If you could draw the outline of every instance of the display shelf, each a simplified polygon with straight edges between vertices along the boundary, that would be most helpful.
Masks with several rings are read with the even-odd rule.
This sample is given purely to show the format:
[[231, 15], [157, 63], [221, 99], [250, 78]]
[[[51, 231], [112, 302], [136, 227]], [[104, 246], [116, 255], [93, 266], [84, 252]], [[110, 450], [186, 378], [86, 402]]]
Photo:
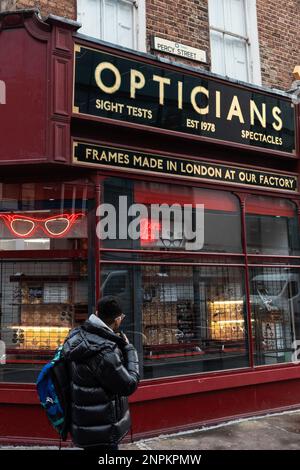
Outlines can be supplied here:
[[38, 281], [43, 282], [54, 282], [56, 283], [62, 281], [73, 281], [82, 279], [83, 275], [73, 275], [75, 274], [67, 275], [39, 275], [31, 276], [20, 274], [21, 275], [16, 275], [10, 276], [10, 282], [18, 282], [23, 281], [30, 282], [34, 282]]
[[16, 273], [10, 276], [10, 281], [18, 284], [14, 288], [14, 297], [10, 305], [17, 310], [14, 324], [11, 328], [13, 332], [11, 341], [15, 346], [15, 351], [51, 351], [56, 350], [59, 345], [61, 345], [71, 329], [78, 323], [86, 319], [87, 311], [87, 304], [83, 303], [75, 302], [76, 292], [75, 286], [78, 281], [85, 279], [85, 275], [80, 275], [76, 272], [72, 272], [72, 266], [70, 266], [70, 273], [57, 275], [52, 274], [44, 275], [28, 275]]
[[56, 305], [67, 306], [71, 305], [67, 302], [57, 302], [37, 303], [21, 302], [19, 303], [10, 303], [7, 305], [14, 306], [29, 306], [27, 305], [34, 306], [40, 306], [38, 307], [45, 306], [49, 306]]

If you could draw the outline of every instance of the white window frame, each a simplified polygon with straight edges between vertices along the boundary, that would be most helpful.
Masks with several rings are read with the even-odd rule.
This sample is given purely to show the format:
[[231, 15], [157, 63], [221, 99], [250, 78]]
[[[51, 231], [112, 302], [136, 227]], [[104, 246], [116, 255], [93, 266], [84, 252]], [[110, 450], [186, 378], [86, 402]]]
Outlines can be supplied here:
[[[125, 3], [132, 5], [133, 11], [133, 49], [143, 52], [146, 52], [146, 6], [145, 4], [146, 0], [121, 0]], [[100, 4], [100, 15], [99, 19], [100, 39], [105, 40], [105, 20], [104, 22], [105, 14], [105, 2], [102, 0], [98, 0]], [[79, 10], [77, 1], [77, 19]], [[80, 33], [80, 28], [78, 32]], [[84, 3], [84, 0], [81, 1]]]
[[[258, 85], [261, 85], [262, 82], [261, 77], [261, 66], [259, 48], [258, 28], [257, 19], [256, 0], [244, 0], [245, 10], [245, 16], [246, 36], [242, 36], [229, 31], [224, 30], [217, 28], [211, 24], [209, 25], [210, 31], [214, 31], [226, 35], [240, 39], [245, 41], [246, 45], [246, 50], [247, 72], [250, 83]], [[224, 61], [225, 59], [224, 55], [223, 57]]]
[[257, 11], [256, 0], [245, 0], [246, 18], [246, 24], [250, 43], [249, 52], [249, 60], [250, 64], [249, 71], [250, 71], [251, 83], [258, 85], [262, 85], [261, 70], [261, 66], [259, 46], [258, 26], [257, 17]]

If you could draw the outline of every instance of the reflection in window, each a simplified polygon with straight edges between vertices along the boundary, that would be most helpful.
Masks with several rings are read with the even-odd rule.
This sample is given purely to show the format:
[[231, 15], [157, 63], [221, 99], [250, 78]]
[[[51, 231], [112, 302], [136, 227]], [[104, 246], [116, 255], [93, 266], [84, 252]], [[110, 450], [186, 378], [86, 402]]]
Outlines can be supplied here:
[[[196, 204], [204, 205], [204, 245], [201, 251], [214, 252], [238, 253], [242, 251], [241, 242], [241, 226], [239, 200], [229, 192], [203, 189], [192, 187], [185, 187], [176, 185], [134, 181], [115, 178], [109, 178], [104, 181], [103, 202], [112, 204], [116, 208], [117, 235], [120, 229], [119, 223], [119, 200], [120, 196], [126, 196], [128, 207], [135, 203], [144, 205], [147, 211], [148, 218], [143, 217], [141, 221], [141, 235], [139, 240], [132, 240], [127, 235], [127, 239], [105, 240], [103, 244], [103, 248], [123, 248], [171, 250], [186, 250], [187, 242], [192, 241], [186, 239], [184, 232], [184, 225], [175, 224], [176, 217], [172, 211], [172, 206], [176, 204], [181, 206], [182, 220], [184, 224], [183, 211], [184, 204], [192, 207], [193, 231], [197, 229]], [[155, 205], [166, 205], [170, 208], [170, 212], [165, 211], [165, 215], [160, 214], [158, 219], [151, 218], [151, 208]], [[169, 219], [170, 225], [166, 233], [162, 233], [163, 223]], [[128, 223], [134, 218], [128, 217]]]
[[[156, 265], [143, 265], [137, 266], [107, 267], [103, 267], [103, 279], [101, 289], [107, 294], [117, 294], [116, 287], [119, 280], [119, 298], [122, 303], [127, 322], [124, 328], [129, 331], [139, 351], [144, 378], [167, 376], [244, 367], [248, 366], [248, 360], [246, 343], [247, 333], [246, 311], [244, 291], [243, 271], [238, 268], [176, 266]], [[124, 290], [124, 282], [132, 287]]]
[[251, 294], [250, 298], [252, 317], [252, 325], [255, 348], [255, 361], [256, 365], [273, 364], [291, 361], [293, 351], [292, 344], [295, 339], [300, 339], [300, 313], [299, 309], [300, 293], [300, 278], [298, 270], [282, 268], [272, 268], [261, 267], [250, 270], [250, 286]]
[[247, 244], [249, 253], [287, 255], [295, 255], [300, 253], [299, 248], [298, 221], [294, 204], [288, 200], [262, 196], [248, 196], [246, 202], [246, 212]]

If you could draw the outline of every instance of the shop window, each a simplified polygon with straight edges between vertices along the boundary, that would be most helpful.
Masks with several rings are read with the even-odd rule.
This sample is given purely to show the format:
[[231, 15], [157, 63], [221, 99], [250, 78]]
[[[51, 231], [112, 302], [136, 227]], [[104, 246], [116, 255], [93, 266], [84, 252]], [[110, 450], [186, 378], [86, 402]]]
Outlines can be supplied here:
[[252, 327], [255, 349], [254, 357], [256, 365], [267, 365], [288, 362], [292, 362], [292, 355], [294, 350], [293, 345], [294, 340], [300, 340], [300, 312], [299, 308], [300, 302], [300, 274], [298, 269], [257, 267], [250, 270], [250, 298], [252, 317]]
[[31, 183], [17, 185], [9, 184], [0, 184], [0, 250], [53, 250], [78, 249], [84, 246], [87, 236], [87, 219], [88, 201], [92, 199], [91, 189], [79, 181], [76, 185], [71, 183], [62, 184], [52, 183], [39, 184]]
[[[115, 208], [116, 214], [116, 238], [103, 240], [103, 248], [116, 248], [148, 249], [166, 251], [170, 250], [175, 251], [193, 250], [194, 245], [197, 251], [228, 253], [238, 253], [242, 252], [241, 237], [241, 222], [239, 201], [232, 193], [223, 191], [217, 191], [177, 185], [142, 182], [134, 182], [130, 180], [123, 180], [116, 178], [107, 178], [103, 184], [103, 202], [111, 204]], [[122, 222], [121, 212], [124, 215], [132, 204], [138, 204], [144, 206], [146, 213], [141, 219], [140, 234], [139, 239], [134, 240], [126, 230], [128, 226], [134, 217], [129, 217]], [[184, 231], [184, 225], [187, 220], [184, 216], [184, 206], [191, 208], [191, 215], [192, 219], [191, 228], [196, 235], [194, 239], [188, 239]], [[153, 218], [152, 210], [154, 206], [164, 206], [168, 206], [168, 210], [160, 212], [158, 218]], [[181, 223], [176, 224], [176, 217], [172, 209], [173, 204], [181, 205], [179, 211]], [[197, 218], [196, 210], [197, 204], [204, 206], [204, 219]], [[204, 244], [197, 248], [196, 237], [200, 237], [200, 223], [203, 227], [203, 238]], [[168, 219], [170, 224], [163, 233], [163, 224]], [[125, 202], [120, 203], [120, 198], [126, 198], [126, 207], [124, 206]]]
[[288, 200], [284, 199], [261, 196], [248, 196], [246, 202], [246, 215], [247, 245], [248, 253], [253, 254], [282, 255], [297, 255], [300, 253], [299, 240], [299, 232], [297, 214], [295, 205]]
[[101, 292], [103, 296], [110, 295], [119, 296], [125, 293], [127, 288], [130, 288], [128, 277], [128, 272], [125, 270], [115, 270], [117, 271], [107, 273], [107, 275], [103, 277], [103, 283], [101, 286]]
[[93, 191], [83, 182], [78, 181], [67, 183], [31, 183], [17, 185], [1, 184], [0, 223], [0, 340], [4, 342], [6, 349], [6, 362], [0, 364], [0, 382], [34, 382], [43, 362], [48, 360], [58, 346], [62, 344], [70, 329], [84, 321], [88, 312], [87, 216], [89, 209], [93, 203]]
[[[239, 200], [229, 192], [184, 186], [108, 178], [103, 181], [103, 202], [109, 203], [116, 210], [117, 230], [122, 227], [124, 237], [102, 241], [101, 292], [117, 295], [122, 301], [130, 337], [138, 349], [144, 379], [249, 367], [247, 308], [244, 280], [246, 268], [249, 277], [251, 327], [254, 344], [254, 362], [255, 366], [291, 362], [294, 339], [300, 340], [299, 277], [297, 270], [288, 266], [287, 256], [299, 254], [299, 233], [296, 207], [292, 201], [281, 198], [248, 195], [246, 199], [246, 234], [249, 268], [245, 265], [241, 244], [241, 228]], [[194, 253], [186, 251], [186, 241], [175, 229], [175, 217], [171, 218], [169, 239], [160, 237], [164, 217], [148, 220], [147, 215], [153, 204], [164, 204], [168, 206], [188, 204], [194, 210], [198, 204], [204, 204], [204, 246]], [[126, 231], [132, 219], [120, 220], [120, 209], [123, 215], [131, 204], [142, 204], [147, 209], [142, 218], [140, 239], [132, 240]], [[264, 267], [264, 255], [273, 255], [267, 260], [268, 265], [274, 264], [274, 268]], [[127, 206], [119, 207], [119, 196], [125, 197]], [[282, 267], [278, 269], [276, 256], [280, 256], [279, 261]], [[122, 266], [122, 260], [126, 260], [127, 264]]]
[[[143, 378], [147, 379], [168, 376], [246, 367], [248, 366], [246, 309], [244, 287], [244, 272], [240, 268], [151, 265], [127, 266], [103, 265], [102, 289], [107, 293], [119, 294], [127, 322], [124, 327], [137, 347], [139, 353]], [[120, 293], [115, 290], [119, 281]], [[124, 281], [129, 288], [123, 290]]]
[[133, 49], [145, 50], [145, 4], [144, 0], [77, 0], [77, 19], [82, 25], [80, 33]]
[[260, 65], [258, 43], [258, 36], [256, 12], [256, 0], [209, 0], [209, 12], [211, 55], [212, 71], [221, 75], [257, 84], [261, 83]]

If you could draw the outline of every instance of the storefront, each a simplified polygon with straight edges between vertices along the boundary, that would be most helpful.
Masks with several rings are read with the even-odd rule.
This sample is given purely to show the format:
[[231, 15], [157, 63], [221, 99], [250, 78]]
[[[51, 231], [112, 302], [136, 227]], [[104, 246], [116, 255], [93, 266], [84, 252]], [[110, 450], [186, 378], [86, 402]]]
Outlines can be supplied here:
[[[0, 442], [50, 442], [55, 438], [38, 403], [34, 383], [42, 364], [48, 360], [71, 328], [83, 322], [94, 309], [97, 298], [109, 294], [120, 296], [125, 315], [124, 329], [139, 352], [142, 380], [138, 390], [130, 399], [133, 422], [132, 438], [179, 430], [238, 417], [300, 407], [300, 369], [295, 351], [300, 340], [300, 318], [299, 149], [298, 145], [299, 111], [287, 94], [253, 87], [222, 79], [194, 69], [172, 65], [152, 56], [116, 49], [98, 41], [93, 42], [76, 33], [76, 24], [52, 16], [43, 22], [31, 11], [0, 15], [0, 79], [4, 85], [5, 99], [0, 106], [1, 145], [0, 276], [0, 343], [2, 350], [0, 365]], [[108, 210], [113, 212], [116, 236], [98, 238], [98, 230]], [[191, 231], [177, 230], [174, 204], [190, 211]], [[150, 212], [162, 204], [172, 208], [168, 233], [161, 234], [161, 224], [170, 213]], [[137, 208], [143, 208], [139, 238], [130, 237]]]

